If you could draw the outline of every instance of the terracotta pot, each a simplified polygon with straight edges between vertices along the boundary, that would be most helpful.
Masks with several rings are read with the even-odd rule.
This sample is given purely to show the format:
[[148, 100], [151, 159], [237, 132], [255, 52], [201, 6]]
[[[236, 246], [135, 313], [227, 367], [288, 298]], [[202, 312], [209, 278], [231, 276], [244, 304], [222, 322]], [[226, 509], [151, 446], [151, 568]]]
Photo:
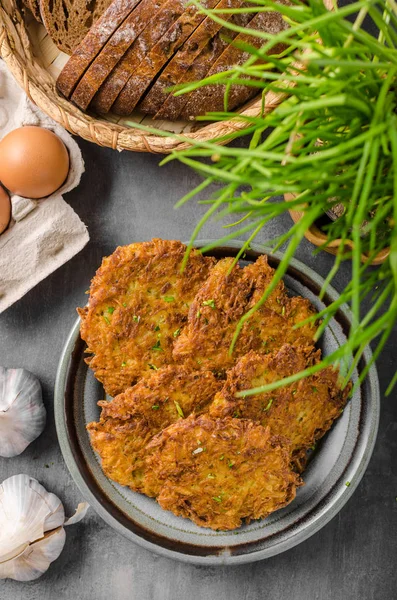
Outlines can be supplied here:
[[[315, 223], [305, 232], [305, 237], [313, 244], [318, 247], [324, 245], [327, 241], [327, 236]], [[342, 243], [342, 239], [337, 239], [328, 243], [324, 248], [325, 251], [333, 255], [337, 255], [338, 249]], [[386, 260], [390, 253], [390, 248], [385, 248], [372, 260], [371, 265], [377, 265], [381, 264]], [[303, 216], [305, 212], [294, 210], [290, 210], [290, 215], [295, 223], [299, 221]], [[353, 241], [349, 240], [345, 240], [345, 249], [352, 249], [354, 245]], [[292, 194], [285, 194], [284, 196], [286, 201], [291, 201], [296, 197]], [[368, 254], [363, 252], [361, 259], [363, 263], [368, 260]]]

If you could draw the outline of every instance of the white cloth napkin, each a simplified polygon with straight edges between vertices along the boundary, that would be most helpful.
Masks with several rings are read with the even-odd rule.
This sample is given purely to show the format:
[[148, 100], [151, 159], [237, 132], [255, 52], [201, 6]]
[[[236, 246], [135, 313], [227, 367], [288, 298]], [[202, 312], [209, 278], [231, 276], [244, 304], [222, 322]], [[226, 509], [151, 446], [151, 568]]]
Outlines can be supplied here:
[[43, 200], [31, 200], [14, 195], [11, 199], [12, 205], [12, 221], [9, 227], [0, 237], [0, 313], [19, 299], [38, 283], [80, 251], [87, 243], [89, 239], [87, 228], [70, 206], [64, 201], [62, 195], [77, 186], [84, 171], [84, 164], [79, 147], [69, 134], [58, 124], [32, 104], [24, 92], [13, 79], [4, 62], [0, 60], [0, 138], [13, 129], [26, 125], [39, 125], [50, 129], [62, 139], [69, 151], [71, 168], [67, 179], [63, 186], [50, 197]]

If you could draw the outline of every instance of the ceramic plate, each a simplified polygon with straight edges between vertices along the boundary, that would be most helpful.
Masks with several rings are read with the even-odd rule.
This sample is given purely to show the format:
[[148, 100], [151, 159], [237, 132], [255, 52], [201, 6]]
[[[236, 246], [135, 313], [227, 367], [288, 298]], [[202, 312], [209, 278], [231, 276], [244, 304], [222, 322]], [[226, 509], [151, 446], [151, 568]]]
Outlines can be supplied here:
[[[90, 445], [85, 424], [100, 417], [97, 402], [105, 397], [103, 389], [84, 362], [85, 343], [81, 340], [77, 320], [66, 343], [59, 365], [55, 393], [55, 409], [56, 425], [60, 444], [67, 466], [84, 497], [105, 521], [121, 534], [150, 550], [169, 557], [197, 564], [223, 564], [251, 562], [269, 557], [295, 546], [315, 533], [334, 517], [352, 495], [358, 484], [370, 459], [377, 433], [379, 410], [379, 394], [376, 370], [372, 367], [365, 382], [357, 391], [332, 429], [318, 445], [304, 474], [305, 486], [298, 489], [296, 498], [291, 504], [262, 520], [252, 522], [232, 532], [216, 532], [196, 526], [190, 521], [163, 510], [154, 500], [120, 486], [108, 479], [102, 472], [99, 460]], [[293, 259], [284, 281], [291, 294], [306, 297], [320, 310], [324, 305], [317, 297], [323, 281], [315, 272]], [[342, 307], [337, 316], [330, 324], [320, 344], [324, 354], [329, 354], [344, 341], [350, 322], [350, 313], [347, 307]], [[240, 246], [237, 242], [229, 247], [218, 249], [212, 253], [215, 257], [235, 256]], [[245, 262], [255, 260], [264, 249], [258, 246], [246, 253]], [[367, 348], [357, 369], [362, 370], [371, 358], [371, 351]], [[330, 286], [324, 302], [329, 303], [337, 299], [338, 293]], [[282, 254], [269, 255], [269, 263], [276, 268]], [[357, 379], [358, 371], [352, 379]]]

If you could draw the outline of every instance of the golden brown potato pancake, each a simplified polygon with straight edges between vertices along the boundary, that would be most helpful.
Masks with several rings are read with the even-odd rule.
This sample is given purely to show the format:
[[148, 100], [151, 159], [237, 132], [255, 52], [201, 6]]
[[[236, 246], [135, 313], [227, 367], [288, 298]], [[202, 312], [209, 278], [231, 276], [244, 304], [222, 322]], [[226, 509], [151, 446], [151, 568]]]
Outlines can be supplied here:
[[166, 427], [187, 416], [193, 412], [197, 414], [206, 409], [221, 385], [210, 372], [191, 372], [183, 367], [169, 366], [150, 373], [137, 384], [116, 397], [110, 402], [102, 401], [98, 403], [102, 408], [100, 421], [91, 423], [87, 426], [90, 436], [92, 445], [101, 457], [103, 471], [110, 478], [122, 485], [126, 485], [134, 490], [141, 491], [144, 479], [146, 447], [152, 437]]
[[320, 361], [320, 351], [308, 346], [285, 344], [277, 351], [265, 356], [252, 352], [241, 358], [234, 367], [228, 371], [225, 385], [215, 398], [209, 412], [212, 417], [223, 418], [229, 416], [253, 420], [270, 429], [273, 435], [281, 435], [291, 440], [293, 454], [297, 456], [310, 447], [323, 436], [343, 410], [352, 386], [341, 389], [338, 372], [331, 367], [322, 370], [293, 384], [279, 388], [269, 392], [239, 398], [235, 395], [241, 391], [265, 385], [301, 371]]
[[190, 307], [187, 325], [175, 342], [173, 356], [177, 362], [186, 362], [192, 366], [211, 370], [223, 375], [226, 369], [233, 366], [237, 358], [253, 350], [260, 354], [265, 354], [287, 342], [291, 343], [300, 339], [304, 344], [312, 343], [316, 327], [308, 324], [293, 330], [293, 326], [315, 313], [309, 301], [300, 297], [289, 298], [281, 281], [261, 308], [257, 310], [243, 328], [231, 356], [229, 350], [237, 325], [242, 316], [258, 302], [272, 281], [274, 270], [269, 266], [266, 256], [261, 256], [257, 261], [244, 268], [237, 266], [232, 268], [233, 260], [228, 258], [220, 260], [212, 270], [208, 278], [199, 290]]
[[231, 419], [212, 419], [207, 414], [178, 421], [153, 438], [148, 447], [149, 454], [147, 460], [148, 470], [145, 482], [145, 493], [156, 497], [162, 508], [172, 511], [175, 515], [190, 518], [198, 525], [216, 530], [230, 530], [239, 527], [243, 521], [263, 518], [292, 501], [296, 493], [296, 487], [301, 484], [300, 477], [290, 469], [291, 451], [288, 441], [279, 436], [271, 436], [270, 430], [248, 420]]
[[172, 363], [172, 346], [187, 318], [189, 306], [215, 263], [215, 259], [203, 256], [195, 249], [191, 253], [184, 272], [180, 272], [186, 247], [180, 242], [155, 239], [151, 241], [117, 248], [112, 255], [104, 259], [91, 283], [88, 307], [78, 309], [81, 320], [81, 336], [88, 345], [87, 352], [93, 354], [87, 360], [97, 379], [102, 382], [107, 393], [114, 396], [137, 382], [143, 372], [157, 369], [164, 365]]

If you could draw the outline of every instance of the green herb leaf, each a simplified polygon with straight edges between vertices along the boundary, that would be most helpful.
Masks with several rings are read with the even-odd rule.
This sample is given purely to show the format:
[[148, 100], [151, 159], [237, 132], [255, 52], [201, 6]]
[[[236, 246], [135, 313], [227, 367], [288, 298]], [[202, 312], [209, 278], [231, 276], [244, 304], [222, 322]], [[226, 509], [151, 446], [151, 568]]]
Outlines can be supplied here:
[[157, 340], [154, 346], [152, 346], [152, 350], [157, 351], [163, 352], [164, 351], [161, 347], [161, 343], [160, 340]]
[[274, 398], [270, 398], [268, 403], [264, 409], [263, 407], [263, 412], [265, 412], [269, 410], [272, 405], [272, 404], [274, 400]]
[[159, 368], [154, 365], [149, 363], [148, 362], [149, 369], [157, 371], [158, 369]]
[[222, 502], [222, 498], [220, 495], [212, 498], [212, 499], [218, 503], [221, 503]]
[[107, 316], [103, 315], [103, 318], [108, 325], [110, 325], [110, 321]]
[[349, 487], [350, 485], [350, 481], [347, 481], [345, 484], [346, 487]]
[[179, 337], [180, 332], [180, 328], [176, 329], [173, 333], [173, 337], [176, 338], [178, 335]]
[[156, 405], [152, 405], [152, 409], [154, 410], [158, 410], [160, 407], [160, 405], [158, 404], [154, 404]]
[[127, 366], [127, 364], [124, 360], [121, 364], [122, 368], [123, 367]]
[[115, 307], [109, 306], [111, 307], [107, 307], [107, 311], [109, 314], [113, 314], [114, 310], [115, 312]]
[[160, 329], [159, 325], [156, 325], [154, 329], [156, 331], [160, 331]]
[[181, 418], [185, 418], [184, 415], [183, 411], [179, 403], [175, 400], [174, 399], [174, 403], [178, 414]]
[[140, 321], [140, 316], [134, 315], [133, 316], [133, 321], [138, 322]]
[[163, 299], [165, 302], [169, 302], [169, 303], [174, 301], [175, 300], [174, 296], [164, 296]]
[[213, 309], [215, 309], [215, 301], [212, 299], [202, 302], [203, 307], [204, 306], [209, 306]]

